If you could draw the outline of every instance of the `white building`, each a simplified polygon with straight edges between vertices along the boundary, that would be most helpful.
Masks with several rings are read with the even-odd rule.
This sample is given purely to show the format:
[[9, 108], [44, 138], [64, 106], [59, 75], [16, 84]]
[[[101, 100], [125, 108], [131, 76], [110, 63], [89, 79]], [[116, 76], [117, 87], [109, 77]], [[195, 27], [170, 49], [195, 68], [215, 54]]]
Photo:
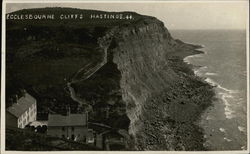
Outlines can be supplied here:
[[70, 114], [70, 111], [66, 116], [58, 114], [49, 114], [48, 119], [48, 130], [47, 135], [53, 136], [61, 138], [70, 139], [75, 141], [79, 141], [87, 143], [92, 143], [93, 141], [93, 131], [89, 129], [88, 128], [88, 117], [87, 113], [77, 114]]
[[31, 122], [36, 121], [37, 113], [37, 106], [36, 99], [30, 95], [26, 92], [25, 92], [23, 96], [16, 100], [16, 102], [11, 106], [7, 108], [6, 113], [6, 126], [13, 127], [23, 128], [28, 124]]

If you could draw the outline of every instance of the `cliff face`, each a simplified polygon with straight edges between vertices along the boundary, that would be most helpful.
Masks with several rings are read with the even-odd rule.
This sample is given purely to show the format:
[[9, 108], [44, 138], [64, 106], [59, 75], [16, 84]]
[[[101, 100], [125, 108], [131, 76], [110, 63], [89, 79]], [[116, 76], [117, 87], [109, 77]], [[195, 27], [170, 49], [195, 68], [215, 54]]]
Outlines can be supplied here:
[[[78, 106], [76, 100], [82, 100], [92, 107], [89, 115], [90, 121], [100, 122], [119, 130], [128, 131], [129, 137], [125, 137], [128, 143], [127, 150], [202, 150], [203, 137], [200, 129], [194, 124], [199, 115], [210, 103], [213, 93], [210, 86], [195, 76], [189, 66], [181, 61], [184, 56], [200, 52], [193, 50], [199, 46], [186, 44], [178, 40], [173, 39], [163, 23], [155, 18], [135, 14], [136, 19], [130, 22], [115, 22], [116, 24], [94, 26], [95, 22], [90, 25], [81, 25], [73, 28], [68, 25], [55, 27], [56, 25], [46, 27], [43, 22], [36, 25], [29, 25], [26, 31], [27, 23], [9, 23], [10, 27], [7, 34], [7, 48], [10, 52], [7, 56], [7, 89], [10, 95], [18, 87], [26, 89], [39, 98], [38, 105], [43, 112], [47, 107], [56, 112], [62, 112], [58, 107], [67, 105]], [[80, 98], [72, 100], [70, 96], [74, 91], [74, 98]], [[34, 63], [39, 74], [35, 74]], [[66, 90], [67, 85], [71, 88], [70, 92]], [[21, 81], [22, 85], [12, 84]], [[18, 34], [17, 37], [13, 37], [13, 33]], [[69, 36], [73, 38], [68, 41]], [[16, 44], [12, 48], [11, 44]]]
[[[213, 95], [209, 86], [196, 77], [188, 66], [182, 62], [183, 55], [195, 54], [195, 50], [198, 46], [186, 44], [178, 40], [174, 40], [161, 21], [153, 18], [149, 18], [130, 25], [123, 26], [116, 28], [117, 32], [107, 33], [104, 39], [112, 40], [113, 46], [108, 49], [108, 53], [112, 55], [110, 60], [117, 65], [117, 68], [121, 74], [120, 84], [122, 99], [126, 104], [126, 113], [130, 120], [129, 133], [132, 137], [134, 142], [133, 147], [138, 150], [201, 150], [203, 141], [201, 131], [194, 123], [202, 109], [211, 101], [207, 98]], [[205, 87], [209, 88], [208, 92], [210, 96], [205, 96], [204, 99], [196, 100], [196, 88], [201, 89]], [[181, 56], [177, 54], [183, 53]]]
[[172, 41], [173, 41], [170, 35], [163, 25], [162, 23], [156, 23], [152, 21], [146, 25], [141, 24], [140, 26], [134, 27], [122, 28], [120, 32], [122, 35], [122, 39], [119, 40], [115, 39], [118, 45], [112, 52], [114, 53], [113, 60], [117, 65], [122, 77], [120, 83], [122, 91], [122, 96], [123, 100], [127, 103], [127, 114], [131, 120], [130, 127], [130, 133], [135, 135], [137, 131], [137, 128], [141, 121], [139, 119], [140, 116], [145, 103], [154, 93], [159, 93], [168, 86], [171, 81], [176, 77], [172, 70], [168, 68], [167, 59], [167, 53], [174, 50], [170, 43]]

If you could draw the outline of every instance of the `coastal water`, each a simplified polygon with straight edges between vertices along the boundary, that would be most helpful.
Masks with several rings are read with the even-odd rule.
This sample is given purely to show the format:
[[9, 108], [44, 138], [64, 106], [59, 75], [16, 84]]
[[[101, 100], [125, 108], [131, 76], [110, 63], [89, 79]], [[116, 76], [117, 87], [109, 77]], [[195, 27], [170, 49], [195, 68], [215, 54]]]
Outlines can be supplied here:
[[204, 45], [204, 48], [200, 49], [206, 53], [202, 54], [190, 56], [183, 60], [196, 66], [197, 66], [194, 70], [197, 75], [205, 78], [206, 81], [212, 85], [216, 86], [214, 89], [218, 99], [213, 101], [213, 105], [206, 110], [198, 124], [204, 129], [204, 137], [207, 141], [203, 145], [209, 150], [243, 150], [247, 149], [247, 84], [246, 51], [246, 38], [245, 31], [233, 30], [225, 31], [227, 30], [173, 30], [175, 31], [170, 31], [173, 37], [189, 43]]

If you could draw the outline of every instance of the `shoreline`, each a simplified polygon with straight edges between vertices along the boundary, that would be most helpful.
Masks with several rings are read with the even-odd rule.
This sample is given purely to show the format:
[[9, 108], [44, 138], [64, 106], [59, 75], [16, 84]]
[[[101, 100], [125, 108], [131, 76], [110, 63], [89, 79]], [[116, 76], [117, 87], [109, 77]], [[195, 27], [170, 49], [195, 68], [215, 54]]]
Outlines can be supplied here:
[[[216, 86], [212, 83], [206, 80], [209, 78], [202, 77], [199, 73], [199, 70], [203, 68], [207, 68], [207, 66], [197, 66], [191, 63], [189, 59], [192, 58], [197, 58], [201, 57], [202, 54], [206, 54], [206, 52], [199, 50], [195, 49], [193, 49], [197, 51], [201, 51], [201, 53], [195, 53], [188, 55], [187, 56], [183, 58], [183, 62], [185, 62], [189, 67], [190, 65], [190, 69], [194, 72], [194, 75], [200, 78], [205, 82], [209, 84], [209, 85], [213, 87]], [[204, 119], [203, 115], [207, 113], [205, 112], [209, 112], [208, 109], [212, 107], [214, 102], [212, 101], [210, 102], [212, 103], [203, 110], [201, 112], [199, 116], [195, 122], [198, 127], [202, 129], [203, 139], [204, 139], [203, 144], [203, 149], [204, 147], [207, 151], [208, 150], [206, 146], [205, 145], [207, 141], [207, 134], [206, 136], [205, 131], [204, 129], [200, 123], [201, 123], [202, 119]], [[215, 96], [213, 97], [218, 97], [215, 95], [217, 95], [215, 91], [215, 89], [213, 89], [213, 90]], [[203, 44], [202, 48], [206, 47]]]
[[[214, 119], [217, 117], [223, 120], [225, 125], [229, 122], [237, 118], [236, 110], [232, 106], [232, 101], [237, 101], [237, 94], [241, 92], [236, 89], [227, 88], [222, 84], [217, 82], [213, 77], [215, 76], [219, 76], [219, 73], [214, 73], [214, 71], [204, 70], [201, 69], [208, 66], [204, 66], [193, 70], [197, 76], [204, 79], [209, 84], [214, 87], [216, 101], [215, 99], [212, 103], [212, 106], [209, 106], [201, 115], [198, 125], [203, 129], [204, 137], [206, 141], [204, 146], [210, 150], [221, 150], [227, 147], [226, 143], [230, 144], [235, 143], [235, 145], [242, 144], [236, 140], [230, 135], [228, 135], [228, 131], [232, 131], [232, 127], [238, 128], [234, 130], [241, 133], [245, 133], [246, 128], [240, 123], [235, 124], [237, 125], [232, 126], [224, 126], [223, 124], [219, 125], [219, 122]], [[192, 56], [187, 56], [184, 60], [187, 64], [191, 64], [193, 58], [195, 59], [200, 57], [195, 55], [190, 55]], [[222, 147], [219, 147], [213, 144], [214, 140], [219, 140], [219, 144]], [[239, 150], [243, 150], [247, 148], [244, 144], [243, 146], [238, 146]], [[221, 133], [217, 138], [216, 133]], [[236, 149], [237, 145], [231, 149], [232, 150]]]
[[170, 87], [157, 94], [153, 95], [145, 104], [141, 119], [142, 123], [140, 130], [141, 133], [136, 135], [137, 143], [136, 150], [154, 150], [189, 151], [197, 151], [207, 150], [204, 146], [205, 141], [203, 128], [196, 124], [201, 118], [202, 113], [204, 113], [208, 107], [212, 105], [212, 100], [215, 95], [214, 88], [201, 78], [194, 74], [193, 70], [194, 66], [183, 61], [185, 57], [205, 53], [202, 51], [196, 50], [198, 46], [186, 44], [182, 44], [181, 48], [177, 48], [175, 52], [170, 53], [167, 59], [170, 69], [175, 72], [178, 77], [168, 85]]
[[[182, 50], [183, 55], [181, 56], [180, 56], [184, 63], [191, 69], [194, 74], [194, 76], [196, 76], [201, 80], [209, 85], [212, 90], [214, 95], [211, 97], [211, 101], [210, 104], [200, 111], [200, 113], [196, 120], [194, 120], [195, 125], [197, 125], [201, 130], [203, 142], [203, 148], [207, 150], [208, 150], [205, 144], [207, 140], [206, 134], [204, 129], [200, 123], [204, 114], [207, 112], [210, 112], [207, 110], [211, 110], [211, 107], [213, 107], [214, 99], [216, 99], [218, 94], [216, 93], [216, 89], [213, 89], [218, 86], [218, 85], [208, 81], [206, 80], [211, 78], [204, 77], [199, 74], [199, 70], [205, 68], [207, 68], [207, 66], [197, 66], [193, 64], [188, 60], [191, 58], [198, 58], [202, 56], [203, 54], [207, 54], [206, 51], [199, 50], [206, 47], [204, 45], [197, 45], [197, 46], [190, 43], [187, 43], [187, 45], [190, 45], [194, 47], [193, 49]], [[196, 47], [198, 46], [198, 48]], [[222, 86], [221, 88], [223, 88]]]

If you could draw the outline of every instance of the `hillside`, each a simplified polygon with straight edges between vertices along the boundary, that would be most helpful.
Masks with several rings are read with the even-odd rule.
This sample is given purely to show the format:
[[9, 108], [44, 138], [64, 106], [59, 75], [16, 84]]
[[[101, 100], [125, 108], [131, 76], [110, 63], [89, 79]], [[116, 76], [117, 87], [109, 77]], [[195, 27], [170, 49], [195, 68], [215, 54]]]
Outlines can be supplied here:
[[[191, 66], [184, 63], [182, 59], [187, 55], [203, 53], [195, 50], [201, 46], [188, 44], [173, 38], [162, 22], [155, 18], [131, 12], [120, 12], [125, 15], [132, 15], [133, 19], [129, 20], [91, 19], [87, 18], [92, 14], [114, 14], [114, 12], [107, 12], [66, 8], [45, 8], [41, 9], [29, 9], [13, 12], [13, 14], [56, 14], [84, 14], [85, 20], [31, 20], [8, 20], [6, 25], [7, 47], [7, 70], [6, 75], [7, 107], [9, 98], [18, 93], [22, 87], [38, 99], [38, 111], [45, 113], [51, 110], [57, 113], [65, 113], [66, 106], [70, 105], [73, 112], [78, 112], [80, 104], [84, 102], [89, 105], [90, 121], [107, 124], [113, 128], [126, 129], [130, 137], [127, 141], [129, 146], [128, 150], [203, 150], [203, 137], [202, 130], [195, 123], [204, 109], [211, 104], [214, 93], [211, 86], [194, 75]], [[73, 98], [69, 85], [73, 88], [75, 94]], [[87, 106], [81, 106], [85, 111]], [[40, 116], [39, 118], [46, 118], [46, 116]]]

